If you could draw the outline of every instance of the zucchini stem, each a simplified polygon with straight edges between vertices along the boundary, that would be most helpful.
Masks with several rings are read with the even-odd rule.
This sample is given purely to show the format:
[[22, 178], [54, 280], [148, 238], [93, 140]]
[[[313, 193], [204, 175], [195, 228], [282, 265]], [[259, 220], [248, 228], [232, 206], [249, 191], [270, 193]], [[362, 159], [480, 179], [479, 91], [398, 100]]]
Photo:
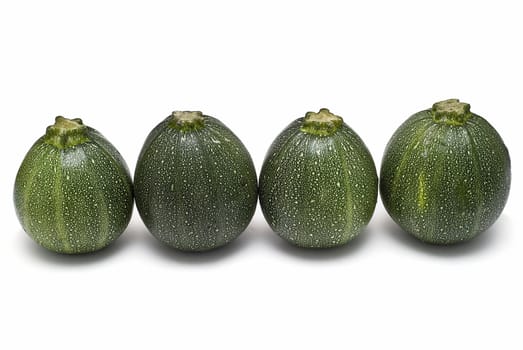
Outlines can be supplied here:
[[70, 148], [83, 143], [89, 141], [87, 134], [87, 127], [85, 126], [80, 118], [70, 119], [60, 116], [55, 117], [55, 124], [48, 127], [45, 134], [44, 139], [46, 143], [54, 146], [60, 149]]
[[181, 131], [191, 131], [200, 129], [204, 127], [204, 115], [199, 111], [174, 111], [171, 115], [171, 119], [169, 125], [174, 128]]
[[431, 111], [433, 116], [433, 120], [437, 123], [444, 123], [448, 125], [461, 125], [465, 124], [472, 115], [470, 111], [470, 104], [461, 102], [457, 99], [450, 99], [442, 101], [434, 103]]
[[343, 123], [343, 119], [339, 116], [332, 113], [326, 108], [322, 108], [317, 112], [307, 112], [304, 118], [300, 130], [305, 133], [320, 136], [326, 136], [331, 135], [337, 131], [341, 127]]

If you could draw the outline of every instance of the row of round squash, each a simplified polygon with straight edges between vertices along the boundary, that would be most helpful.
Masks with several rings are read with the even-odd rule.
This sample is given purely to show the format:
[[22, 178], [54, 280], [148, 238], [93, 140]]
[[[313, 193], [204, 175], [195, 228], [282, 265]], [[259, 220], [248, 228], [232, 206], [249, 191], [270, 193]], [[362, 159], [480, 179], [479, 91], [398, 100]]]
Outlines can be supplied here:
[[[58, 117], [28, 152], [17, 174], [14, 191], [16, 212], [23, 228], [38, 243], [51, 251], [72, 254], [96, 251], [110, 244], [124, 231], [131, 217], [134, 197], [141, 217], [149, 231], [162, 242], [179, 250], [202, 251], [225, 245], [245, 230], [255, 211], [258, 195], [263, 213], [271, 228], [284, 239], [298, 246], [316, 248], [335, 247], [346, 243], [358, 235], [371, 218], [377, 201], [378, 181], [375, 165], [367, 148], [359, 136], [339, 117], [322, 108], [318, 113], [310, 112], [293, 122], [281, 132], [269, 149], [262, 167], [258, 186], [254, 165], [248, 152], [240, 140], [219, 120], [198, 112], [174, 112], [154, 128], [146, 139], [137, 163], [133, 185], [129, 171], [119, 152], [97, 131], [83, 124], [81, 120]], [[469, 240], [492, 225], [501, 213], [506, 202], [510, 185], [510, 161], [508, 152], [500, 136], [486, 120], [470, 111], [470, 105], [454, 99], [435, 103], [432, 108], [414, 114], [395, 131], [386, 148], [381, 167], [380, 193], [386, 210], [403, 229], [425, 242], [446, 245]]]

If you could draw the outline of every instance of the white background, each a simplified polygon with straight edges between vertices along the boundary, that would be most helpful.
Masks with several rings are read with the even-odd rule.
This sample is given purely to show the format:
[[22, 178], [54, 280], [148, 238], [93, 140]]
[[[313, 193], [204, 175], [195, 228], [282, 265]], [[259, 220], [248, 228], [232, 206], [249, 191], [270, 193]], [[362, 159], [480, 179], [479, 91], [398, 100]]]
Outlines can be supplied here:
[[[164, 1], [1, 1], [0, 14], [1, 217], [4, 226], [0, 233], [0, 349], [100, 349], [105, 348], [322, 349], [326, 348], [380, 349], [519, 349], [523, 348], [522, 234], [518, 228], [521, 205], [520, 165], [523, 64], [523, 12], [518, 1], [363, 1], [356, 5], [345, 1]], [[223, 120], [244, 142], [259, 169], [269, 144], [286, 125], [306, 112], [324, 107], [339, 115], [365, 140], [379, 169], [382, 153], [391, 133], [411, 114], [430, 107], [434, 101], [455, 97], [472, 104], [472, 110], [488, 119], [504, 138], [513, 160], [513, 185], [508, 204], [497, 223], [483, 235], [468, 244], [452, 247], [432, 247], [415, 241], [396, 227], [379, 202], [373, 219], [362, 236], [344, 248], [321, 251], [302, 250], [290, 246], [271, 232], [259, 209], [247, 231], [228, 247], [205, 254], [180, 253], [161, 246], [145, 229], [136, 211], [128, 229], [112, 247], [95, 254], [84, 256], [59, 256], [39, 248], [21, 229], [13, 209], [12, 188], [16, 172], [27, 150], [57, 115], [83, 118], [85, 123], [101, 131], [120, 151], [133, 171], [141, 144], [150, 130], [173, 110], [199, 110]]]

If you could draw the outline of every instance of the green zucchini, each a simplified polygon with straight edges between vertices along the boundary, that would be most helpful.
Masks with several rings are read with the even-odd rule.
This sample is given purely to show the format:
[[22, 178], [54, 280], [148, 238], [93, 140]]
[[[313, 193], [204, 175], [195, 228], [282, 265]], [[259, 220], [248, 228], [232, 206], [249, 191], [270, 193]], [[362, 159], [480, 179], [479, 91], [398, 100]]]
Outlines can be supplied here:
[[377, 199], [378, 183], [376, 169], [371, 155], [361, 139], [352, 129], [343, 122], [342, 118], [331, 113], [326, 109], [321, 109], [318, 113], [308, 112], [304, 118], [297, 119], [281, 132], [270, 147], [263, 164], [260, 176], [260, 202], [263, 213], [270, 226], [278, 235], [294, 245], [311, 248], [325, 248], [343, 245], [358, 235], [362, 228], [367, 225], [374, 211]]
[[384, 153], [380, 177], [380, 192], [384, 206], [394, 221], [406, 231], [423, 241], [434, 244], [446, 245], [470, 240], [492, 225], [502, 212], [508, 197], [511, 179], [509, 153], [500, 135], [486, 120], [470, 111], [470, 105], [455, 99], [435, 103], [432, 108], [415, 114], [406, 120], [395, 132], [389, 142]]
[[240, 140], [226, 126], [216, 119], [198, 112], [179, 112], [174, 112], [151, 131], [144, 144], [138, 159], [134, 177], [137, 208], [148, 230], [160, 241], [172, 247], [186, 251], [201, 251], [213, 249], [227, 244], [245, 230], [255, 211], [257, 200], [257, 179], [255, 169], [249, 153]]
[[57, 117], [54, 125], [49, 126], [44, 136], [38, 139], [28, 152], [23, 161], [16, 176], [14, 191], [15, 208], [20, 222], [24, 230], [40, 245], [54, 252], [69, 254], [89, 253], [104, 248], [120, 236], [128, 224], [132, 213], [133, 199], [131, 176], [123, 159], [116, 149], [96, 130], [84, 125], [80, 119], [69, 119]]

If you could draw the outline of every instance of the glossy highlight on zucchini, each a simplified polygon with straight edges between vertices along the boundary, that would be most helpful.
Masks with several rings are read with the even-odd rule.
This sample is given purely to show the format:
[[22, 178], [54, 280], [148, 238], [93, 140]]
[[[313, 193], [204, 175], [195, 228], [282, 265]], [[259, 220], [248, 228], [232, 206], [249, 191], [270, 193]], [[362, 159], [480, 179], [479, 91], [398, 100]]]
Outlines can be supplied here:
[[495, 129], [483, 118], [470, 111], [470, 105], [455, 99], [451, 99], [435, 103], [432, 108], [416, 113], [405, 121], [396, 131], [388, 143], [383, 158], [380, 177], [380, 191], [382, 200], [386, 209], [394, 221], [406, 231], [425, 242], [434, 244], [447, 245], [467, 241], [475, 237], [493, 224], [502, 212], [508, 197], [511, 179], [509, 153], [502, 139]]

